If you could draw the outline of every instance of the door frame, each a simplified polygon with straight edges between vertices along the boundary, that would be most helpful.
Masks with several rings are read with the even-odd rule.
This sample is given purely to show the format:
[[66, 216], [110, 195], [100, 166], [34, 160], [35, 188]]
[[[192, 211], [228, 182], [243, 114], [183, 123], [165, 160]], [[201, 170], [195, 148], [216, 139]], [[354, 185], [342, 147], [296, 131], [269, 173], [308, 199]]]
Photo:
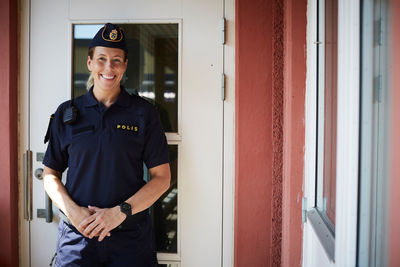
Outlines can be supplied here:
[[18, 104], [19, 108], [18, 112], [20, 118], [18, 126], [20, 130], [18, 135], [19, 143], [18, 157], [19, 159], [18, 163], [19, 169], [18, 177], [19, 183], [19, 210], [18, 214], [19, 236], [19, 266], [30, 266], [30, 223], [24, 219], [25, 208], [24, 197], [24, 170], [25, 166], [23, 158], [25, 153], [30, 147], [29, 135], [30, 137], [29, 104], [29, 89], [30, 71], [29, 72], [30, 61], [30, 0], [21, 0], [19, 7], [19, 28], [20, 32], [19, 47], [19, 52], [20, 56], [19, 63], [19, 75], [18, 79], [19, 83], [18, 90]]
[[[225, 100], [223, 104], [223, 155], [222, 178], [222, 188], [220, 189], [222, 193], [222, 240], [221, 249], [222, 253], [221, 266], [233, 266], [234, 236], [234, 218], [235, 164], [234, 130], [235, 124], [235, 64], [234, 60], [235, 44], [235, 5], [234, 0], [225, 0], [223, 9], [226, 20], [225, 43], [223, 47], [223, 69], [221, 70], [225, 75]], [[30, 266], [29, 257], [25, 257], [30, 254], [29, 239], [29, 230], [30, 224], [24, 218], [24, 175], [23, 171], [24, 167], [23, 154], [30, 148], [29, 139], [30, 134], [29, 107], [30, 88], [29, 90], [30, 72], [29, 68], [30, 62], [30, 31], [31, 9], [31, 0], [21, 0], [19, 8], [19, 20], [20, 40], [19, 53], [20, 57], [19, 62], [19, 69], [18, 104], [19, 108], [18, 112], [20, 117], [18, 124], [20, 130], [18, 135], [19, 141], [18, 157], [19, 203], [18, 221], [19, 225], [19, 266]], [[219, 24], [214, 26], [221, 27]]]
[[222, 231], [222, 258], [221, 266], [226, 267], [230, 267], [234, 266], [234, 220], [235, 216], [234, 212], [235, 192], [235, 26], [236, 22], [235, 13], [235, 0], [223, 0], [224, 5], [223, 10], [225, 21], [225, 44], [223, 47], [223, 68], [222, 73], [225, 73], [225, 99], [223, 102], [223, 153], [222, 157], [223, 161], [222, 176]]

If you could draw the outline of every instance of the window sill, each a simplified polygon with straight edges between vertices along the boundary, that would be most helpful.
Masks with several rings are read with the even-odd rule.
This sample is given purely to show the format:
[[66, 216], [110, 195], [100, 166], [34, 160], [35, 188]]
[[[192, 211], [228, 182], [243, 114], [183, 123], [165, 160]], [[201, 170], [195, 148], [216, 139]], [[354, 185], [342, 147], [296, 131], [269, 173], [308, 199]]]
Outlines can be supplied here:
[[335, 239], [332, 233], [329, 228], [324, 221], [319, 213], [316, 208], [312, 208], [314, 209], [307, 211], [307, 217], [317, 236], [329, 259], [332, 263], [334, 262], [335, 250]]

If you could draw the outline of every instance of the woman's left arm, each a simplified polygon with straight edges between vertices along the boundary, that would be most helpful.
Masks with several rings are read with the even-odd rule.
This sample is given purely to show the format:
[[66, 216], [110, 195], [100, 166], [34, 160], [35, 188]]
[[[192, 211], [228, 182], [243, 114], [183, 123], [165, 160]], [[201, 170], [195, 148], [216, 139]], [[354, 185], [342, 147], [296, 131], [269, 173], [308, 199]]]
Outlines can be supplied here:
[[[169, 163], [166, 163], [149, 169], [151, 178], [149, 182], [144, 185], [141, 189], [125, 201], [131, 205], [132, 215], [142, 211], [148, 208], [155, 203], [164, 192], [167, 191], [170, 185], [171, 176]], [[91, 238], [95, 236], [99, 235], [99, 241], [103, 240], [107, 233], [122, 223], [125, 219], [126, 215], [120, 211], [119, 205], [112, 208], [105, 208], [103, 209], [96, 207], [89, 206], [89, 209], [95, 213], [84, 220], [83, 220], [78, 229], [81, 232], [87, 237]]]
[[142, 187], [139, 191], [129, 198], [126, 202], [130, 204], [132, 208], [132, 215], [142, 211], [148, 208], [156, 202], [164, 192], [166, 192], [170, 186], [171, 175], [170, 172], [170, 167], [168, 163], [167, 163], [149, 169], [151, 179], [147, 184]]

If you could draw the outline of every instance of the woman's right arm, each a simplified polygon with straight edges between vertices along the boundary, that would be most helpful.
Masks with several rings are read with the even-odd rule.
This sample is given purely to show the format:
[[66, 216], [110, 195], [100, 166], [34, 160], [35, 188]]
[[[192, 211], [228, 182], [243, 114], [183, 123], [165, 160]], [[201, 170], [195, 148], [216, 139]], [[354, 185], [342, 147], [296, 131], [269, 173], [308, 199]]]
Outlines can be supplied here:
[[62, 174], [59, 172], [46, 166], [45, 165], [43, 175], [44, 187], [47, 193], [52, 200], [56, 205], [70, 220], [73, 225], [77, 228], [82, 221], [86, 218], [91, 215], [91, 213], [88, 208], [79, 206], [72, 200], [67, 191], [65, 187], [61, 181]]

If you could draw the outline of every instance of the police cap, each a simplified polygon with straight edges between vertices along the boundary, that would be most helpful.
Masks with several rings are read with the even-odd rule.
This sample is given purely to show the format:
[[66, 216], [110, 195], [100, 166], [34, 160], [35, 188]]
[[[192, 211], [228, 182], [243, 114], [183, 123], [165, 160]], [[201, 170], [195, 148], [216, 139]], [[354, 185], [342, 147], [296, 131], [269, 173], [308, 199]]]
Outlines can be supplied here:
[[89, 49], [93, 47], [98, 46], [114, 48], [118, 48], [123, 50], [127, 53], [126, 41], [125, 40], [125, 35], [123, 31], [118, 25], [110, 23], [107, 23], [99, 30], [91, 41], [89, 45]]

